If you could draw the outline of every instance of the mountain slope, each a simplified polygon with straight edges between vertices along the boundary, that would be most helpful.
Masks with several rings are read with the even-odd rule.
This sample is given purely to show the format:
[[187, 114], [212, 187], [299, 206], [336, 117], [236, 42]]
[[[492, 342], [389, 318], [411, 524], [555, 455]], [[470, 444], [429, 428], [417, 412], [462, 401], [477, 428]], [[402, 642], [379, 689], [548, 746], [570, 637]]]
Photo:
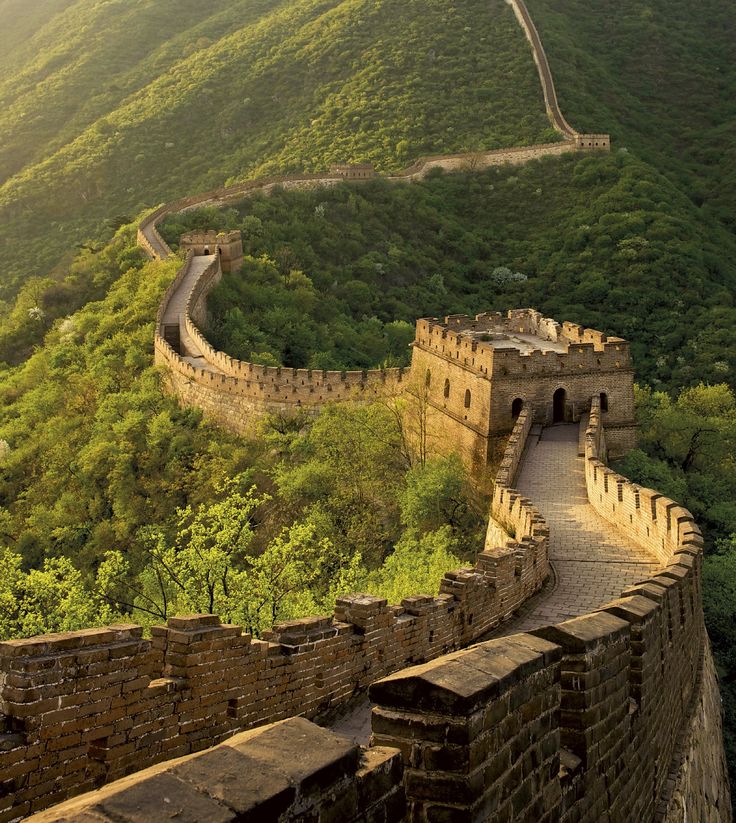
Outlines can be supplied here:
[[527, 4], [543, 40], [554, 76], [561, 105], [567, 117], [581, 130], [593, 128], [611, 132], [613, 145], [634, 151], [674, 180], [697, 205], [702, 205], [732, 230], [736, 230], [736, 187], [733, 180], [736, 155], [736, 5], [718, 0], [649, 0], [644, 4], [633, 0], [584, 2], [579, 0], [530, 0]]
[[[21, 280], [52, 267], [65, 249], [87, 236], [98, 234], [111, 215], [138, 211], [142, 206], [263, 171], [322, 168], [336, 160], [369, 160], [384, 168], [397, 168], [422, 153], [513, 145], [554, 138], [544, 111], [540, 86], [529, 48], [511, 12], [501, 0], [463, 0], [451, 6], [436, 0], [317, 0], [210, 3], [205, 13], [191, 0], [142, 0], [133, 7], [125, 0], [104, 3], [80, 0], [54, 16], [33, 40], [33, 53], [42, 53], [0, 84], [7, 121], [0, 126], [0, 168], [7, 177], [0, 189], [0, 244], [23, 236], [28, 251], [22, 260], [5, 257], [0, 272], [0, 296], [11, 296]], [[110, 77], [108, 88], [99, 90], [99, 76]]]

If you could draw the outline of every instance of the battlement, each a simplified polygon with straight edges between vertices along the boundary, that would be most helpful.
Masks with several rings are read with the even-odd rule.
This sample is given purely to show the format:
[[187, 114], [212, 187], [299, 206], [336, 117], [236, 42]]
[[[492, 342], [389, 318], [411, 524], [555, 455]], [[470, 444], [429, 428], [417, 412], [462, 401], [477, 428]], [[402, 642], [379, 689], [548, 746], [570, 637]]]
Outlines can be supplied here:
[[631, 365], [628, 341], [616, 337], [610, 338], [603, 333], [568, 322], [561, 324], [531, 309], [510, 310], [505, 316], [498, 313], [482, 313], [473, 318], [463, 315], [450, 315], [441, 320], [434, 318], [418, 320], [415, 345], [437, 355], [456, 362], [489, 380], [507, 377], [512, 374], [533, 373], [557, 373], [563, 371], [598, 371], [630, 369]]
[[372, 164], [365, 163], [363, 164], [334, 164], [330, 166], [330, 172], [334, 175], [345, 179], [354, 180], [369, 179], [377, 176], [376, 171]]
[[[419, 820], [486, 820], [496, 813], [508, 820], [598, 821], [605, 812], [613, 819], [676, 823], [687, 809], [688, 819], [731, 821], [724, 760], [719, 750], [717, 684], [703, 624], [701, 592], [702, 539], [690, 513], [673, 502], [636, 486], [604, 466], [606, 439], [599, 402], [593, 401], [584, 437], [587, 493], [591, 504], [637, 542], [646, 540], [664, 567], [591, 614], [458, 650], [499, 622], [503, 594], [525, 577], [508, 548], [481, 551], [476, 567], [447, 573], [438, 596], [416, 595], [395, 606], [367, 593], [339, 598], [333, 615], [281, 623], [260, 642], [208, 614], [172, 618], [146, 641], [139, 626], [121, 626], [0, 643], [1, 705], [7, 730], [0, 741], [0, 771], [13, 785], [0, 802], [0, 819], [11, 820], [149, 765], [145, 771], [38, 815], [38, 823], [86, 818], [114, 821], [131, 804], [154, 820], [164, 785], [169, 798], [222, 820], [238, 820], [246, 808], [257, 815], [323, 813], [340, 798], [339, 819], [400, 821], [410, 812]], [[312, 715], [369, 685], [373, 708], [371, 748], [364, 750], [300, 717], [282, 722], [292, 714]], [[510, 483], [528, 432], [531, 408], [521, 412], [497, 479], [511, 496]], [[709, 755], [711, 792], [688, 786], [690, 768], [701, 768]], [[259, 787], [245, 776], [258, 763]], [[529, 569], [538, 564], [528, 549]]]
[[[497, 517], [513, 520], [516, 539], [480, 550], [475, 566], [446, 572], [437, 595], [416, 594], [395, 605], [367, 593], [339, 597], [333, 614], [278, 623], [259, 640], [209, 614], [173, 617], [145, 638], [141, 626], [123, 625], [0, 643], [0, 774], [13, 780], [12, 790], [0, 799], [0, 820], [11, 820], [162, 761], [188, 755], [224, 741], [234, 734], [296, 715], [312, 717], [342, 703], [375, 680], [408, 665], [423, 662], [468, 645], [512, 615], [519, 606], [540, 589], [548, 575], [548, 531], [542, 518], [512, 490], [509, 498], [491, 506]], [[391, 768], [396, 784], [385, 788], [387, 796], [403, 798], [400, 769]], [[524, 435], [522, 430], [508, 447], [510, 461], [519, 453]]]

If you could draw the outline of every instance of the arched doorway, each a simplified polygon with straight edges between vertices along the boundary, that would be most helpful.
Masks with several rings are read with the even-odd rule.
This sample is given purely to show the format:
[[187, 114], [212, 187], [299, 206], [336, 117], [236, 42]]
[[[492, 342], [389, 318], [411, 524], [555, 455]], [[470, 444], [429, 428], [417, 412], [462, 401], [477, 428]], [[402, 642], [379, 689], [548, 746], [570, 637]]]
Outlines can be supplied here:
[[207, 255], [206, 256], [210, 254], [209, 247], [205, 246], [203, 251], [203, 255]]
[[600, 412], [608, 412], [609, 408], [608, 401], [608, 395], [604, 392], [600, 392]]
[[521, 412], [523, 405], [523, 398], [515, 398], [512, 403], [512, 407], [511, 412], [513, 418], [517, 418]]
[[565, 418], [566, 393], [564, 388], [559, 388], [554, 392], [553, 399], [553, 423], [557, 423], [564, 422]]

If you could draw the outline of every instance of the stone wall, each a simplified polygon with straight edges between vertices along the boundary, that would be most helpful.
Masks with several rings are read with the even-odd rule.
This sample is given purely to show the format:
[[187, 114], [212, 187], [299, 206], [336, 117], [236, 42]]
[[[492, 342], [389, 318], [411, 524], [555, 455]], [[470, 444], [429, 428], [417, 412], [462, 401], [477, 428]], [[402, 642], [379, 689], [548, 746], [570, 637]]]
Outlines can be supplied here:
[[[395, 607], [367, 594], [340, 598], [334, 615], [279, 624], [261, 641], [211, 616], [174, 617], [144, 640], [140, 626], [121, 626], [0, 643], [0, 781], [0, 821], [12, 820], [151, 765], [197, 752], [240, 732], [298, 714], [313, 717], [370, 685], [375, 703], [373, 744], [402, 751], [405, 770], [381, 781], [386, 798], [405, 790], [410, 818], [415, 821], [500, 819], [594, 823], [601, 821], [684, 821], [683, 810], [699, 819], [732, 821], [720, 736], [720, 713], [703, 622], [700, 580], [702, 537], [686, 510], [617, 476], [599, 460], [606, 447], [595, 400], [584, 439], [588, 496], [600, 512], [659, 553], [664, 569], [592, 614], [452, 653], [496, 626], [541, 585], [546, 574], [547, 529], [528, 501], [515, 494], [510, 483], [530, 425], [531, 409], [522, 410], [504, 456], [496, 485], [506, 493], [494, 502], [493, 512], [530, 537], [479, 554], [476, 567], [447, 573], [437, 597], [418, 595]], [[258, 794], [250, 783], [240, 788], [249, 803]], [[344, 774], [352, 798], [361, 781]], [[385, 763], [395, 756], [384, 747], [376, 756]], [[118, 797], [119, 785], [103, 797]]]
[[688, 511], [653, 493], [643, 494], [636, 506], [636, 487], [604, 466], [601, 459], [605, 437], [594, 402], [585, 439], [586, 479], [590, 501], [634, 540], [656, 550], [665, 567], [661, 572], [622, 593], [622, 597], [591, 614], [531, 632], [497, 640], [397, 673], [372, 685], [374, 744], [399, 748], [404, 755], [408, 816], [413, 821], [447, 821], [522, 820], [594, 823], [601, 821], [732, 821], [732, 814], [722, 744], [717, 688], [703, 621], [700, 581], [702, 538]]
[[137, 813], [136, 820], [155, 821], [169, 819], [218, 823], [318, 820], [322, 823], [396, 823], [404, 819], [405, 800], [401, 783], [402, 766], [400, 753], [393, 749], [360, 750], [358, 746], [301, 718], [295, 718], [235, 736], [205, 753], [192, 755], [148, 769], [127, 780], [123, 780], [31, 818], [34, 823], [67, 823], [84, 820], [111, 823], [131, 820], [130, 813]]
[[728, 785], [723, 778], [728, 773], [722, 742], [722, 707], [715, 667], [710, 651], [706, 648], [699, 691], [696, 697], [693, 713], [681, 737], [680, 751], [676, 753], [674, 768], [670, 772], [670, 783], [667, 794], [659, 808], [659, 819], [665, 823], [684, 823], [688, 821], [700, 821], [712, 823], [728, 819], [724, 813], [729, 804]]
[[[604, 418], [614, 457], [635, 446], [633, 371], [628, 342], [569, 322], [560, 324], [530, 309], [510, 310], [506, 315], [487, 313], [472, 318], [464, 315], [449, 316], [443, 320], [427, 319], [418, 320], [412, 367], [418, 379], [425, 374], [429, 404], [441, 413], [444, 426], [452, 431], [452, 440], [462, 444], [467, 429], [475, 433], [469, 466], [480, 465], [492, 437], [508, 431], [514, 424], [513, 410], [517, 402], [534, 406], [536, 421], [543, 424], [553, 423], [553, 397], [560, 388], [565, 394], [565, 419], [576, 422], [590, 409], [591, 397], [606, 397]], [[527, 352], [514, 348], [497, 348], [483, 338], [484, 331], [492, 338], [502, 329], [503, 333], [533, 335], [557, 347]]]
[[531, 46], [534, 60], [537, 67], [542, 87], [547, 114], [555, 129], [567, 140], [576, 136], [577, 132], [571, 127], [562, 114], [558, 102], [551, 70], [542, 43], [535, 25], [529, 13], [524, 0], [507, 0], [515, 15]]
[[[0, 822], [13, 820], [157, 763], [196, 752], [219, 743], [234, 734], [296, 715], [311, 717], [340, 704], [388, 673], [460, 649], [501, 623], [542, 586], [548, 574], [548, 527], [529, 502], [512, 493], [494, 505], [495, 514], [514, 525], [516, 538], [478, 553], [476, 566], [446, 573], [438, 596], [416, 595], [393, 607], [382, 599], [361, 593], [338, 599], [334, 615], [281, 623], [259, 641], [210, 615], [172, 618], [145, 640], [141, 626], [127, 625], [0, 643]], [[505, 467], [519, 449], [518, 439], [508, 445]]]

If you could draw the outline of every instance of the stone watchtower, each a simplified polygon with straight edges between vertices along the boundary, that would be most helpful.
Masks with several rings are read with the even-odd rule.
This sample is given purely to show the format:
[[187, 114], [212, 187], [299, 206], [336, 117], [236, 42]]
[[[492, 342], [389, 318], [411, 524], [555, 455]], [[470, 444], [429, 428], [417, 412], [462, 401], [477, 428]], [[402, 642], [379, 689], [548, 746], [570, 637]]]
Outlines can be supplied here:
[[180, 239], [180, 248], [186, 251], [191, 249], [196, 256], [215, 254], [219, 254], [223, 272], [231, 272], [238, 271], [243, 265], [243, 248], [241, 232], [236, 230], [227, 232], [217, 232], [210, 230], [204, 231], [192, 232], [182, 235]]
[[425, 386], [430, 430], [461, 452], [469, 466], [480, 470], [488, 462], [496, 436], [509, 432], [524, 404], [532, 404], [536, 422], [545, 425], [577, 421], [590, 410], [592, 397], [599, 397], [610, 455], [616, 457], [635, 445], [633, 374], [628, 342], [570, 323], [560, 324], [531, 309], [510, 310], [507, 315], [486, 312], [473, 318], [463, 315], [418, 320], [413, 348], [412, 375]]
[[330, 173], [336, 176], [353, 181], [373, 178], [377, 176], [375, 169], [372, 164], [366, 163], [360, 164], [334, 164], [330, 166]]

